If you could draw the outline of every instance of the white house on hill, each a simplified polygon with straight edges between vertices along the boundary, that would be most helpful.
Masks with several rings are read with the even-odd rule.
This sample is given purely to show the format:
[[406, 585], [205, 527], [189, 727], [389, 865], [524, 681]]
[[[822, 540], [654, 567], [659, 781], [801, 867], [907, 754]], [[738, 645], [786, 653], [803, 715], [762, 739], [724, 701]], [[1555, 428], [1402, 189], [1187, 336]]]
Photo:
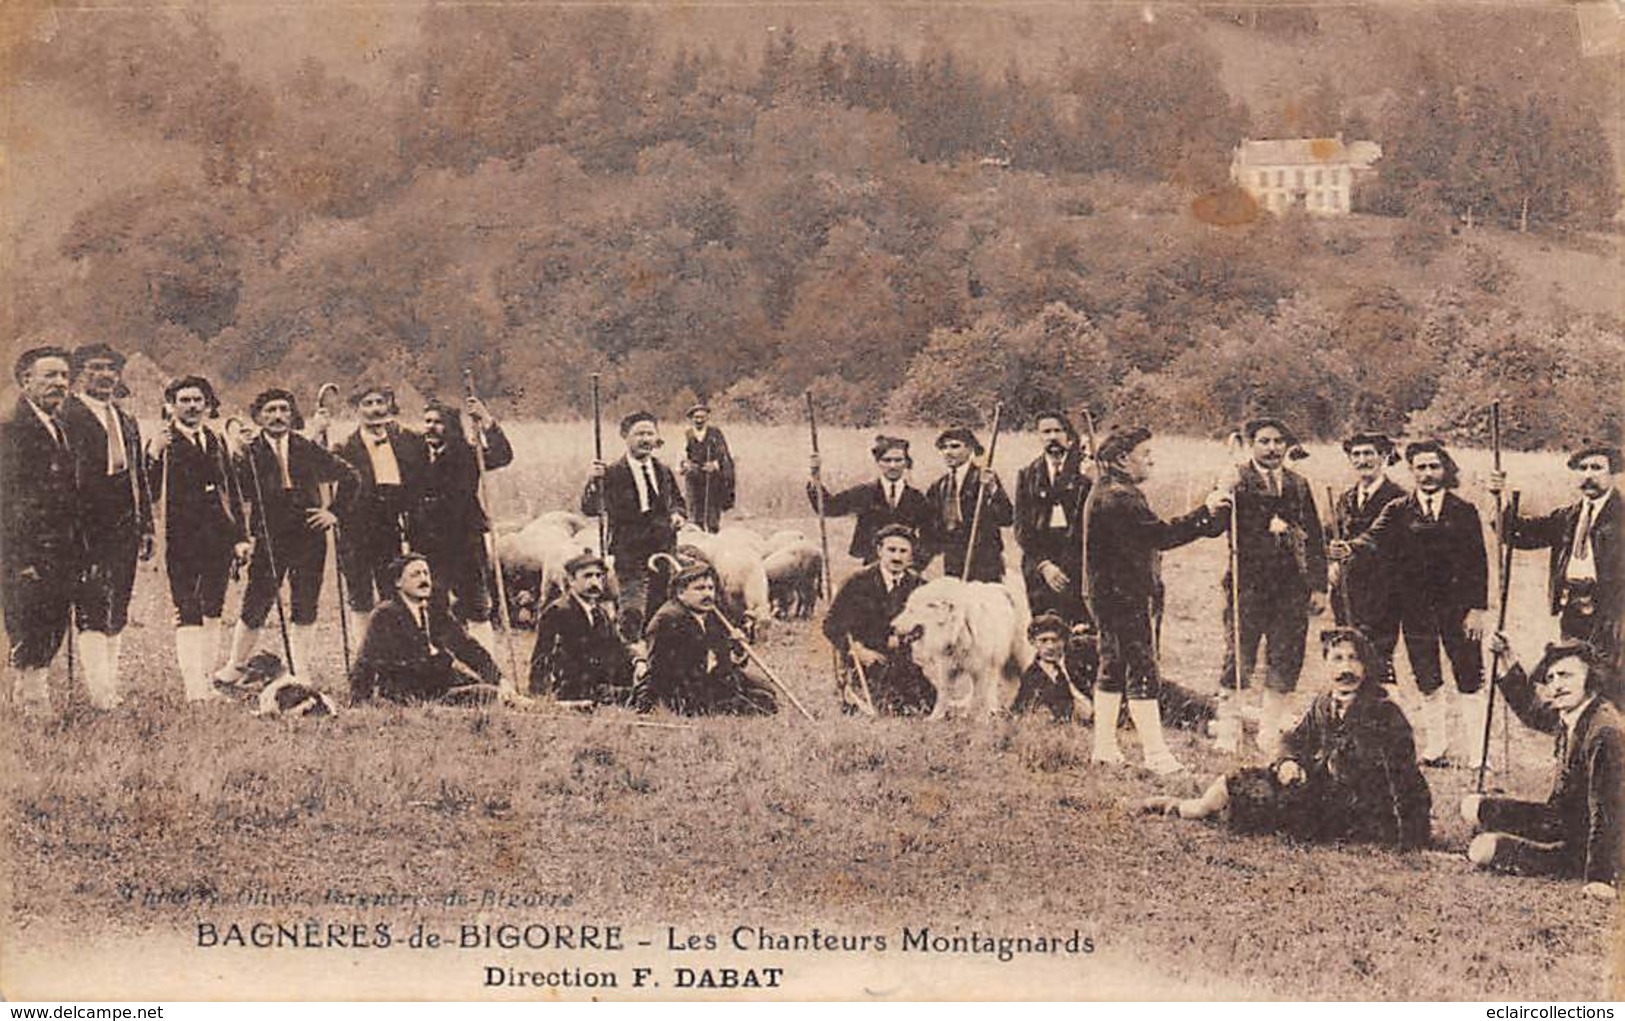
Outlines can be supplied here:
[[1369, 141], [1344, 142], [1340, 135], [1334, 138], [1245, 140], [1232, 151], [1231, 180], [1248, 192], [1261, 207], [1279, 215], [1298, 205], [1313, 215], [1348, 215], [1353, 187], [1357, 179], [1374, 173], [1371, 165], [1383, 155], [1379, 144]]

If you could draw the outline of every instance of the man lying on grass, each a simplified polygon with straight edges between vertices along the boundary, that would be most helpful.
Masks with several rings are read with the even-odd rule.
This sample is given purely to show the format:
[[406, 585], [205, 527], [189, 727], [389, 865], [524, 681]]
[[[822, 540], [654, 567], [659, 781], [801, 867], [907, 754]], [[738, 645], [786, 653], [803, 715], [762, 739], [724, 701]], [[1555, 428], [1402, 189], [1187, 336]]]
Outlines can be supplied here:
[[377, 607], [369, 621], [351, 673], [351, 699], [356, 705], [376, 699], [406, 703], [434, 701], [485, 701], [499, 693], [500, 673], [493, 659], [452, 614], [443, 600], [435, 599], [432, 572], [425, 556], [408, 552], [397, 557], [388, 567], [388, 577], [393, 579], [395, 594]]
[[1187, 819], [1200, 819], [1223, 813], [1232, 829], [1244, 833], [1278, 833], [1304, 841], [1350, 841], [1382, 844], [1404, 850], [1420, 848], [1428, 841], [1431, 795], [1416, 763], [1412, 731], [1399, 707], [1388, 699], [1379, 681], [1382, 676], [1376, 651], [1362, 633], [1352, 628], [1333, 628], [1321, 632], [1323, 660], [1330, 677], [1330, 689], [1316, 697], [1307, 712], [1282, 739], [1282, 757], [1269, 767], [1245, 768], [1217, 778], [1198, 799], [1155, 797], [1143, 802], [1144, 811]]
[[1478, 866], [1520, 873], [1582, 878], [1586, 896], [1614, 900], [1625, 854], [1625, 727], [1613, 698], [1618, 698], [1611, 673], [1596, 649], [1572, 638], [1550, 644], [1532, 673], [1526, 675], [1504, 634], [1495, 634], [1490, 643], [1507, 669], [1496, 681], [1513, 711], [1525, 725], [1556, 736], [1557, 777], [1545, 803], [1479, 795], [1466, 796], [1460, 810], [1465, 820], [1482, 830], [1469, 845], [1468, 858]]

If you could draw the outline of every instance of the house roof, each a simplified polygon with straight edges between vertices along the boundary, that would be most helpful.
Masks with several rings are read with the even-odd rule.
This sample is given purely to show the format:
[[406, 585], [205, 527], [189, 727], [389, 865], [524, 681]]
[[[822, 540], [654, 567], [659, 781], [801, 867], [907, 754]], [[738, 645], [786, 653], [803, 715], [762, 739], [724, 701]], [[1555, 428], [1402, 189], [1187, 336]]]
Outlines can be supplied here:
[[1359, 166], [1368, 166], [1382, 156], [1380, 144], [1369, 141], [1346, 143], [1340, 138], [1304, 138], [1300, 139], [1268, 139], [1258, 140], [1244, 139], [1235, 151], [1234, 163], [1247, 166], [1270, 166], [1289, 165], [1319, 166], [1335, 164], [1353, 164]]

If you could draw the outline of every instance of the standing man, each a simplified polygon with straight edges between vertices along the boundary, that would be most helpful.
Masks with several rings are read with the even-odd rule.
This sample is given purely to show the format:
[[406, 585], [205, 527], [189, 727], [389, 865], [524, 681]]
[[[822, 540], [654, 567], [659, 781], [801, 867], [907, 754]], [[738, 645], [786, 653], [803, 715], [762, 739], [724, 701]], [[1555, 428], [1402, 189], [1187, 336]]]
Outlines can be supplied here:
[[657, 552], [672, 553], [676, 546], [676, 532], [687, 521], [687, 509], [673, 472], [652, 454], [659, 442], [657, 422], [652, 413], [640, 411], [627, 415], [620, 424], [620, 433], [627, 446], [626, 456], [610, 464], [595, 460], [581, 499], [581, 512], [591, 517], [602, 513], [608, 518], [609, 552], [614, 561], [621, 593], [620, 626], [623, 637], [633, 642], [641, 635], [651, 607], [658, 608], [664, 600], [665, 591], [651, 592], [650, 557]]
[[634, 666], [632, 657], [616, 632], [614, 607], [607, 602], [607, 568], [603, 557], [585, 551], [564, 562], [568, 589], [542, 610], [537, 619], [536, 639], [530, 661], [529, 690], [534, 696], [552, 694], [558, 701], [603, 704], [627, 704], [631, 694]]
[[1058, 411], [1044, 411], [1036, 416], [1036, 426], [1044, 447], [1040, 457], [1018, 471], [1014, 507], [1015, 537], [1022, 551], [1022, 570], [1032, 614], [1054, 613], [1070, 626], [1086, 620], [1088, 615], [1081, 596], [1083, 508], [1091, 486], [1084, 467], [1078, 436], [1070, 421]]
[[4, 614], [13, 679], [12, 702], [28, 715], [49, 712], [48, 669], [66, 634], [79, 563], [74, 462], [65, 432], [53, 417], [68, 396], [71, 354], [60, 346], [40, 346], [25, 351], [14, 364], [14, 377], [23, 391], [12, 417], [0, 426], [0, 542], [3, 573]]
[[[1625, 536], [1622, 531], [1621, 495], [1616, 484], [1622, 467], [1621, 450], [1615, 446], [1587, 443], [1572, 453], [1568, 461], [1580, 499], [1543, 516], [1509, 519], [1506, 526], [1509, 542], [1518, 549], [1550, 549], [1548, 595], [1550, 612], [1557, 618], [1562, 637], [1587, 641], [1617, 673], [1625, 666], [1621, 636], [1625, 629]], [[1505, 473], [1492, 473], [1488, 489], [1498, 493], [1505, 487]]]
[[924, 494], [908, 483], [906, 477], [912, 466], [909, 440], [882, 434], [876, 436], [871, 451], [880, 475], [875, 481], [856, 485], [833, 494], [822, 489], [820, 456], [813, 453], [811, 460], [811, 478], [807, 484], [808, 503], [816, 510], [821, 492], [825, 517], [855, 515], [856, 521], [848, 554], [868, 566], [876, 561], [879, 532], [890, 525], [902, 525], [913, 533], [912, 545], [915, 569], [923, 570], [933, 554], [924, 541], [932, 516], [931, 506]]
[[339, 544], [353, 623], [352, 634], [362, 635], [368, 613], [379, 600], [390, 598], [396, 590], [389, 566], [410, 544], [407, 515], [422, 499], [427, 457], [422, 436], [401, 427], [397, 420], [399, 410], [392, 387], [366, 384], [351, 396], [360, 418], [360, 427], [336, 451], [357, 471], [355, 478], [340, 486], [334, 501], [339, 510]]
[[221, 697], [211, 683], [211, 661], [217, 647], [216, 631], [232, 569], [249, 561], [254, 548], [242, 512], [242, 497], [224, 440], [204, 425], [205, 417], [218, 417], [218, 401], [209, 380], [195, 375], [178, 378], [165, 387], [164, 401], [172, 410], [172, 422], [155, 437], [149, 469], [149, 484], [160, 493], [165, 531], [165, 564], [177, 617], [176, 652], [187, 701], [211, 701]]
[[1230, 498], [1216, 489], [1203, 505], [1172, 521], [1163, 521], [1152, 511], [1140, 487], [1150, 476], [1154, 465], [1150, 430], [1140, 426], [1113, 430], [1101, 443], [1097, 458], [1101, 471], [1099, 488], [1088, 505], [1086, 571], [1100, 642], [1100, 676], [1094, 695], [1094, 761], [1117, 765], [1124, 761], [1116, 739], [1116, 725], [1124, 697], [1144, 751], [1146, 769], [1165, 775], [1185, 769], [1165, 744], [1158, 697], [1162, 688], [1155, 652], [1151, 614], [1158, 587], [1157, 560], [1160, 553], [1216, 532], [1217, 517]]
[[322, 483], [340, 483], [348, 492], [355, 493], [356, 471], [346, 462], [300, 434], [304, 422], [293, 393], [276, 387], [259, 393], [250, 404], [250, 416], [258, 427], [258, 435], [247, 443], [237, 463], [237, 485], [251, 508], [249, 522], [255, 545], [228, 661], [216, 679], [229, 684], [240, 679], [257, 645], [267, 617], [286, 579], [290, 590], [289, 626], [290, 670], [308, 682], [313, 676], [310, 648], [325, 571], [328, 532], [339, 518], [322, 500]]
[[843, 672], [841, 694], [844, 708], [855, 706], [854, 695], [867, 687], [875, 710], [887, 714], [927, 714], [934, 708], [936, 692], [912, 658], [908, 648], [897, 640], [890, 623], [902, 611], [911, 593], [924, 582], [914, 568], [914, 534], [906, 525], [888, 524], [877, 533], [874, 562], [844, 580], [831, 603], [822, 626], [823, 633], [839, 654]]
[[686, 412], [690, 425], [685, 431], [685, 456], [680, 466], [685, 482], [688, 505], [696, 523], [707, 532], [715, 533], [719, 530], [721, 514], [735, 506], [736, 486], [735, 464], [726, 440], [720, 429], [709, 423], [711, 408], [700, 402]]
[[[1329, 567], [1329, 579], [1337, 625], [1358, 628], [1370, 641], [1384, 670], [1378, 678], [1384, 684], [1394, 684], [1393, 657], [1399, 635], [1399, 622], [1392, 573], [1377, 560], [1333, 563]], [[1380, 432], [1358, 432], [1343, 441], [1342, 447], [1358, 478], [1355, 484], [1338, 497], [1334, 510], [1337, 534], [1350, 542], [1365, 534], [1387, 504], [1407, 494], [1386, 475], [1385, 467], [1397, 461], [1393, 440]]]
[[453, 612], [490, 654], [497, 654], [492, 619], [492, 566], [485, 539], [491, 525], [481, 503], [479, 465], [474, 444], [483, 450], [486, 470], [497, 470], [513, 462], [512, 446], [482, 400], [471, 396], [465, 399], [465, 408], [476, 432], [473, 440], [466, 438], [457, 408], [435, 401], [425, 408], [423, 438], [427, 457], [420, 500], [410, 513], [409, 529], [414, 547], [428, 558], [439, 590], [453, 598]]
[[1408, 444], [1404, 453], [1417, 485], [1414, 494], [1388, 504], [1366, 532], [1353, 541], [1333, 543], [1332, 557], [1344, 561], [1381, 556], [1381, 570], [1391, 572], [1401, 631], [1418, 689], [1423, 697], [1424, 765], [1446, 765], [1450, 742], [1451, 714], [1444, 695], [1440, 647], [1449, 660], [1460, 697], [1471, 767], [1480, 765], [1487, 699], [1476, 695], [1483, 683], [1482, 651], [1483, 615], [1488, 603], [1488, 560], [1478, 510], [1453, 492], [1458, 483], [1458, 467], [1441, 443], [1430, 440]]
[[351, 702], [362, 704], [377, 699], [403, 704], [444, 700], [459, 689], [473, 684], [480, 694], [495, 697], [502, 681], [495, 661], [447, 610], [445, 600], [434, 599], [433, 572], [426, 558], [413, 552], [397, 556], [386, 569], [394, 592], [374, 610], [351, 672]]
[[995, 473], [986, 470], [985, 496], [969, 573], [965, 572], [967, 549], [984, 472], [972, 459], [983, 455], [984, 449], [971, 430], [964, 428], [951, 428], [939, 434], [936, 444], [944, 459], [946, 471], [927, 491], [926, 496], [933, 513], [928, 525], [928, 546], [944, 555], [944, 574], [972, 581], [1000, 582], [1004, 574], [1002, 529], [1012, 524], [1014, 516], [1012, 504]]
[[118, 407], [125, 356], [100, 342], [75, 349], [72, 362], [77, 392], [63, 403], [57, 415], [74, 456], [77, 526], [84, 554], [75, 599], [79, 659], [91, 704], [101, 709], [112, 708], [121, 702], [118, 679], [122, 631], [126, 625], [138, 560], [149, 560], [155, 550], [151, 494], [142, 465], [142, 441], [136, 420]]
[[[1238, 467], [1229, 515], [1215, 519], [1216, 534], [1223, 534], [1234, 522], [1240, 585], [1228, 570], [1225, 577], [1227, 642], [1216, 725], [1218, 744], [1225, 751], [1239, 750], [1242, 733], [1239, 696], [1247, 688], [1263, 641], [1266, 669], [1257, 743], [1272, 758], [1288, 720], [1288, 697], [1296, 689], [1304, 660], [1309, 615], [1322, 613], [1326, 607], [1327, 567], [1324, 535], [1309, 482], [1285, 466], [1289, 450], [1299, 445], [1289, 428], [1277, 418], [1263, 418], [1245, 423], [1243, 434], [1250, 455], [1248, 462]], [[1239, 672], [1235, 660], [1237, 630], [1242, 661]], [[1233, 594], [1240, 587], [1239, 628]]]

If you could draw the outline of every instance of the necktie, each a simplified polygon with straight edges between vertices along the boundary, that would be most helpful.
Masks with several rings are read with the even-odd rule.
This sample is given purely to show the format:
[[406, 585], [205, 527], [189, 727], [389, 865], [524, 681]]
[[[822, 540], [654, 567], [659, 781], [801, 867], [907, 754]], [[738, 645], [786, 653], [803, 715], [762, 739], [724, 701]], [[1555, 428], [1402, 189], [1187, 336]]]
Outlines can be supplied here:
[[945, 521], [950, 529], [958, 529], [963, 523], [961, 508], [960, 478], [959, 469], [955, 469], [950, 472], [950, 481], [947, 496], [947, 506], [945, 510]]
[[1282, 494], [1281, 481], [1278, 473], [1275, 469], [1268, 472], [1270, 490], [1271, 496], [1280, 497]]
[[644, 462], [641, 468], [645, 484], [645, 505], [642, 509], [646, 512], [652, 509], [653, 501], [658, 492], [652, 471], [648, 462]]
[[1358, 487], [1357, 491], [1356, 508], [1363, 510], [1369, 495], [1367, 491], [1364, 487]]
[[105, 407], [106, 412], [104, 423], [108, 437], [108, 464], [107, 475], [112, 476], [121, 474], [128, 469], [127, 455], [121, 428], [116, 411], [109, 402]]
[[896, 509], [898, 502], [897, 482], [887, 482], [887, 495], [888, 503], [892, 509]]
[[1593, 505], [1590, 500], [1586, 500], [1583, 507], [1575, 533], [1571, 554], [1571, 559], [1576, 560], [1588, 559], [1591, 555], [1590, 544], [1590, 537], [1593, 521]]

